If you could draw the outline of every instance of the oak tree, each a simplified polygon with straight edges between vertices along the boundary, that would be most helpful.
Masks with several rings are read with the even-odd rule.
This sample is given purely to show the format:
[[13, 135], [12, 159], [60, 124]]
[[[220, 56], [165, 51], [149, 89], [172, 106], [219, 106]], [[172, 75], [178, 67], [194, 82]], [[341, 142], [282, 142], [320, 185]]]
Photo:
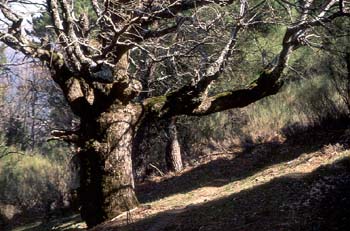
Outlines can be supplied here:
[[[78, 11], [74, 0], [49, 0], [45, 1], [23, 0], [0, 0], [1, 20], [0, 40], [13, 49], [21, 52], [26, 56], [41, 61], [50, 71], [52, 79], [58, 84], [72, 110], [80, 119], [79, 129], [72, 131], [54, 131], [53, 135], [79, 146], [81, 215], [89, 227], [96, 225], [138, 205], [138, 201], [135, 194], [131, 155], [133, 140], [141, 123], [150, 118], [169, 118], [180, 115], [200, 116], [248, 105], [260, 99], [277, 93], [282, 85], [281, 77], [292, 52], [303, 45], [311, 45], [314, 38], [316, 27], [327, 27], [339, 17], [349, 18], [348, 3], [343, 0], [305, 0], [297, 1], [291, 0], [263, 1], [233, 0], [96, 0], [84, 1], [93, 12]], [[269, 60], [253, 82], [240, 89], [231, 89], [218, 93], [212, 93], [211, 89], [223, 74], [230, 59], [238, 49], [239, 35], [262, 25], [280, 25], [285, 28], [280, 51], [273, 59]], [[31, 21], [29, 13], [34, 9], [43, 9], [49, 23], [45, 28], [50, 31], [50, 36], [37, 37], [27, 28]], [[145, 92], [153, 91], [154, 85], [163, 88], [158, 95], [146, 96]], [[32, 18], [39, 17], [33, 13]]]

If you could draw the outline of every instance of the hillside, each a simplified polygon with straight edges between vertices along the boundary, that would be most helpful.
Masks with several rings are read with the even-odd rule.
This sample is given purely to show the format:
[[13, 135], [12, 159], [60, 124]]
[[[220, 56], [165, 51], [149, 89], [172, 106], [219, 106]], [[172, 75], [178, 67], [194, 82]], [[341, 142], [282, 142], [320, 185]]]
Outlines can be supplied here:
[[[181, 175], [156, 178], [138, 185], [138, 194], [142, 203], [140, 207], [118, 217], [97, 227], [93, 230], [151, 231], [170, 230], [340, 230], [346, 230], [350, 222], [348, 215], [350, 211], [350, 152], [347, 148], [346, 140], [342, 139], [344, 131], [327, 131], [300, 135], [282, 143], [273, 142], [257, 145], [249, 150], [238, 150], [232, 154], [213, 155], [203, 160], [201, 164], [195, 167], [187, 168]], [[85, 226], [80, 220], [78, 215], [55, 220], [45, 224], [39, 222], [16, 230], [84, 230]]]
[[139, 189], [139, 194], [143, 196], [144, 204], [139, 208], [98, 227], [93, 230], [144, 230], [148, 231], [167, 230], [331, 230], [347, 230], [350, 219], [346, 216], [350, 211], [350, 153], [339, 143], [322, 145], [322, 141], [329, 142], [332, 135], [328, 133], [318, 133], [310, 139], [305, 136], [293, 141], [280, 144], [274, 143], [258, 145], [249, 152], [243, 152], [232, 155], [223, 155], [196, 168], [188, 170], [179, 176], [142, 185]]
[[0, 15], [2, 22], [0, 33], [0, 230], [107, 230], [112, 231], [217, 230], [347, 230], [349, 221], [350, 143], [350, 1], [328, 0], [324, 1], [172, 0], [125, 1], [111, 0], [23, 0], [19, 1], [0, 1]]

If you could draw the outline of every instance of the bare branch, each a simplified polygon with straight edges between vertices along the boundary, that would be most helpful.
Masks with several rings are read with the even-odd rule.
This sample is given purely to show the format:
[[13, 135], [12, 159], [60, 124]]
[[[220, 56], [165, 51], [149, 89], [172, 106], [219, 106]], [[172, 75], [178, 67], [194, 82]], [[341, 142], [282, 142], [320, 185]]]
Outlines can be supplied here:
[[79, 136], [77, 132], [75, 131], [69, 131], [57, 130], [53, 130], [51, 133], [51, 134], [53, 137], [48, 139], [48, 141], [55, 140], [60, 140], [71, 143], [76, 143], [80, 141]]

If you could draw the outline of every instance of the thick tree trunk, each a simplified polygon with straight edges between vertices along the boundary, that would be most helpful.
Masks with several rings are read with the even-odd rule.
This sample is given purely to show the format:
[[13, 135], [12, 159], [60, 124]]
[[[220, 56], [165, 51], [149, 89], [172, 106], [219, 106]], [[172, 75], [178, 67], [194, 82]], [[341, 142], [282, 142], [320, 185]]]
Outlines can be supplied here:
[[134, 175], [136, 179], [145, 179], [146, 176], [147, 178], [147, 167], [149, 163], [150, 159], [149, 145], [146, 146], [145, 143], [149, 144], [149, 139], [150, 137], [148, 133], [149, 125], [150, 120], [148, 118], [144, 118], [141, 124], [140, 124], [133, 140], [132, 158], [133, 162], [133, 167]]
[[86, 141], [81, 145], [79, 154], [80, 160], [80, 185], [81, 215], [83, 220], [91, 227], [116, 216], [122, 212], [129, 210], [137, 206], [138, 202], [134, 190], [134, 181], [133, 177], [131, 153], [132, 149], [132, 141], [141, 112], [141, 108], [135, 105], [130, 104], [126, 106], [117, 106], [109, 111], [98, 116], [89, 121], [82, 121], [82, 133]]
[[181, 148], [178, 139], [178, 134], [176, 126], [176, 119], [175, 117], [171, 119], [169, 124], [167, 133], [168, 135], [168, 143], [166, 149], [166, 162], [168, 170], [176, 172], [178, 172], [182, 171], [183, 167], [183, 165], [181, 155]]

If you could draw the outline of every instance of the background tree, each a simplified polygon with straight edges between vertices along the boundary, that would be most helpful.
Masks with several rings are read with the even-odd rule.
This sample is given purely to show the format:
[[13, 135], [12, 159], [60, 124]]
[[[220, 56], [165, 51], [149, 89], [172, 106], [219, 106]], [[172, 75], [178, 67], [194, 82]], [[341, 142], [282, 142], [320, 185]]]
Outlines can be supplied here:
[[[0, 112], [2, 119], [2, 123], [1, 127], [4, 132], [4, 137], [8, 146], [14, 145], [19, 147], [23, 150], [39, 151], [46, 141], [50, 136], [50, 132], [55, 129], [71, 129], [73, 117], [59, 90], [52, 80], [48, 77], [48, 73], [46, 69], [34, 62], [25, 62], [20, 65], [9, 67], [1, 80], [3, 85], [3, 101], [5, 104]], [[59, 110], [60, 116], [56, 115]]]
[[[310, 0], [290, 2], [286, 1], [276, 2], [264, 1], [254, 5], [245, 0], [239, 1], [223, 0], [203, 1], [199, 0], [133, 1], [88, 1], [95, 14], [96, 21], [87, 14], [78, 17], [76, 9], [72, 2], [67, 0], [49, 0], [44, 3], [38, 3], [27, 1], [0, 1], [0, 8], [5, 19], [4, 26], [0, 33], [1, 41], [28, 56], [40, 60], [50, 69], [51, 77], [60, 87], [72, 110], [80, 119], [79, 129], [72, 131], [57, 131], [53, 134], [64, 140], [75, 143], [80, 149], [80, 197], [82, 204], [81, 215], [90, 227], [138, 205], [135, 194], [131, 159], [132, 141], [140, 124], [147, 118], [168, 118], [179, 115], [200, 116], [238, 107], [243, 107], [263, 98], [277, 93], [282, 85], [280, 79], [293, 51], [305, 44], [310, 44], [315, 27], [329, 25], [335, 19], [349, 16], [348, 7], [345, 1], [314, 1]], [[280, 51], [271, 60], [267, 60], [255, 80], [246, 86], [239, 89], [230, 89], [220, 92], [211, 91], [216, 82], [223, 75], [229, 57], [236, 54], [239, 44], [239, 36], [260, 25], [282, 24], [284, 28]], [[146, 60], [152, 60], [160, 71], [171, 68], [174, 74], [162, 77], [169, 83], [176, 83], [172, 88], [162, 91], [160, 95], [143, 98], [139, 97], [140, 93], [151, 90], [142, 86], [142, 80], [137, 71]], [[27, 14], [18, 10], [20, 5], [45, 7], [51, 24], [47, 26], [55, 35], [48, 38], [33, 38], [24, 28]], [[146, 57], [138, 60], [132, 59], [135, 52], [146, 52]], [[203, 20], [203, 13], [212, 15]]]

